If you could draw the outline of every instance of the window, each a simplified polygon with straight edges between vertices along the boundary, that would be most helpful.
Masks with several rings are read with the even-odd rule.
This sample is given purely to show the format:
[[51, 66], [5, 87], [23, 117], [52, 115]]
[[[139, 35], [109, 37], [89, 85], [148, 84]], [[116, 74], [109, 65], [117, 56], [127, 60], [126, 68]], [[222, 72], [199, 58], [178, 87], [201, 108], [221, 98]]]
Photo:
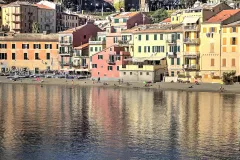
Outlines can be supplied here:
[[215, 27], [210, 27], [210, 32], [215, 32]]
[[138, 40], [141, 41], [141, 35], [138, 35]]
[[177, 46], [177, 52], [180, 52], [180, 46]]
[[140, 75], [142, 75], [142, 72], [140, 72]]
[[108, 66], [108, 70], [111, 71], [112, 71], [112, 66]]
[[95, 52], [99, 51], [98, 50], [98, 47], [95, 47]]
[[36, 49], [41, 49], [41, 45], [39, 44], [33, 44], [33, 48]]
[[210, 53], [214, 53], [214, 43], [210, 43]]
[[126, 72], [123, 72], [124, 75], [126, 75]]
[[172, 21], [174, 21], [174, 17], [172, 17]]
[[29, 44], [22, 44], [22, 49], [29, 49]]
[[236, 45], [236, 37], [232, 37], [231, 41], [232, 39], [232, 45]]
[[141, 53], [141, 46], [138, 46], [138, 52]]
[[171, 58], [171, 65], [174, 65], [174, 58]]
[[35, 60], [39, 60], [39, 53], [35, 53]]
[[58, 44], [56, 44], [56, 49], [58, 49]]
[[232, 67], [235, 67], [235, 59], [232, 59]]
[[7, 57], [7, 53], [0, 53], [0, 58], [1, 60], [5, 59], [6, 61]]
[[148, 48], [148, 52], [150, 52], [150, 46], [146, 47]]
[[223, 45], [226, 45], [227, 41], [227, 39], [225, 38], [223, 38]]
[[12, 49], [15, 49], [16, 45], [14, 44], [12, 44]]
[[103, 48], [99, 47], [99, 51], [103, 50], [101, 49]]
[[124, 18], [123, 21], [123, 23], [127, 22], [127, 19]]
[[90, 47], [90, 51], [92, 52], [93, 51], [93, 47]]
[[12, 60], [15, 60], [16, 58], [16, 54], [14, 53], [12, 53]]
[[177, 58], [177, 65], [180, 65], [180, 58]]
[[116, 56], [116, 60], [121, 60], [121, 57], [120, 56]]
[[103, 55], [98, 55], [98, 59], [103, 59]]
[[212, 57], [211, 62], [211, 66], [214, 66], [214, 59]]
[[236, 32], [236, 27], [232, 27], [232, 32]]
[[171, 76], [174, 77], [174, 71], [171, 71]]
[[46, 59], [49, 60], [50, 60], [50, 53], [46, 53]]
[[154, 40], [157, 40], [157, 34], [154, 34]]
[[132, 75], [132, 72], [130, 72], [130, 75]]
[[24, 60], [28, 60], [28, 56], [27, 53], [24, 53]]
[[163, 40], [163, 34], [160, 34], [160, 40]]
[[84, 39], [86, 39], [86, 35], [84, 35]]
[[114, 37], [114, 43], [118, 43], [118, 37]]
[[114, 23], [119, 23], [119, 19], [114, 19]]
[[146, 40], [149, 40], [149, 35], [146, 35]]
[[146, 75], [149, 75], [149, 72], [146, 72]]
[[52, 44], [45, 44], [45, 49], [52, 49]]
[[117, 66], [117, 71], [119, 71], [119, 66]]
[[97, 64], [92, 64], [92, 68], [97, 68]]
[[0, 48], [5, 49], [7, 48], [7, 44], [0, 44]]
[[144, 46], [144, 53], [148, 52], [147, 51], [147, 46]]
[[180, 34], [177, 34], [177, 39], [180, 40]]
[[222, 67], [226, 67], [226, 59], [222, 59]]

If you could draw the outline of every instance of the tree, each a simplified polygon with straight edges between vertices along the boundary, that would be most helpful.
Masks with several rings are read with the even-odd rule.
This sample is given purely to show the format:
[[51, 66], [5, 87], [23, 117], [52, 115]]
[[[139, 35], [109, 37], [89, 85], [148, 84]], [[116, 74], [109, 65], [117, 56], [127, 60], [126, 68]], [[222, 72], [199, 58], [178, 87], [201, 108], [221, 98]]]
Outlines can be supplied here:
[[39, 33], [40, 31], [40, 24], [36, 22], [35, 21], [32, 25], [32, 33]]
[[162, 21], [167, 18], [168, 18], [168, 12], [164, 9], [163, 8], [156, 10], [152, 15], [152, 19], [154, 23], [158, 23]]
[[119, 1], [114, 3], [114, 7], [116, 11], [120, 11], [122, 7], [123, 9], [124, 7], [124, 1], [120, 0], [117, 0]]
[[224, 84], [233, 84], [235, 75], [236, 73], [236, 71], [232, 71], [230, 72], [224, 72], [223, 74], [223, 78], [222, 76]]

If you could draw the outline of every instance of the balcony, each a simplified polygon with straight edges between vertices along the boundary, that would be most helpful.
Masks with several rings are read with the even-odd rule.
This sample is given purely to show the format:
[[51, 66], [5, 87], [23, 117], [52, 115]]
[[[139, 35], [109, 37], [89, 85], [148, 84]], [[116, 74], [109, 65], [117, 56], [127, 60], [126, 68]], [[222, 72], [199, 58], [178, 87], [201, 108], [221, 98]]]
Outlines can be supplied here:
[[20, 19], [16, 19], [11, 21], [14, 23], [21, 23], [21, 20]]
[[72, 43], [72, 41], [70, 40], [61, 40], [60, 43], [60, 45], [71, 45]]
[[187, 57], [197, 57], [201, 54], [200, 53], [199, 51], [194, 51], [196, 52], [184, 52], [184, 56]]
[[108, 60], [108, 64], [110, 65], [114, 65], [115, 63], [116, 62], [112, 60]]
[[102, 45], [106, 44], [106, 40], [96, 41], [98, 40], [94, 41], [96, 40], [90, 40], [89, 43], [89, 45]]
[[184, 31], [200, 31], [200, 29], [199, 25], [186, 25], [188, 26], [183, 26]]
[[12, 29], [15, 31], [20, 31], [22, 29], [19, 27], [13, 27]]
[[199, 70], [200, 68], [200, 66], [196, 64], [185, 64], [184, 66], [183, 64], [183, 69], [191, 71], [190, 70], [194, 71], [192, 70]]
[[163, 65], [122, 65], [120, 68], [121, 71], [126, 71], [130, 70], [133, 71], [154, 71], [158, 69], [164, 68]]
[[169, 57], [174, 57], [178, 54], [175, 52], [168, 52], [167, 55]]
[[176, 40], [166, 40], [166, 43], [169, 45], [176, 45]]
[[60, 51], [59, 54], [61, 56], [73, 56], [73, 51]]
[[12, 14], [16, 16], [21, 15], [21, 13], [19, 12], [13, 12]]
[[61, 65], [64, 66], [71, 66], [72, 64], [73, 63], [65, 62], [61, 62]]
[[188, 38], [185, 38], [184, 41], [185, 44], [199, 44], [200, 42], [199, 38], [192, 39]]
[[118, 44], [122, 46], [126, 46], [133, 45], [132, 41], [133, 42], [132, 40], [120, 40], [119, 39]]

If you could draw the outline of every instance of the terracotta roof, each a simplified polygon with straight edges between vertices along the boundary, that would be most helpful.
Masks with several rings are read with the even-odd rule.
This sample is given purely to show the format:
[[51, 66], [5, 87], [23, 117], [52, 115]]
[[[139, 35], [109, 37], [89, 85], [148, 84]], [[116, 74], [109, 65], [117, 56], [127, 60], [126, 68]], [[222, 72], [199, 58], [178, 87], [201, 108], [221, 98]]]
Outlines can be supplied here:
[[141, 12], [124, 12], [122, 13], [121, 13], [117, 15], [114, 17], [112, 18], [121, 18], [128, 17], [132, 17], [138, 14], [139, 13]]
[[233, 9], [229, 10], [224, 10], [212, 17], [207, 21], [208, 23], [221, 22], [222, 22], [234, 15], [240, 12], [240, 9]]
[[41, 9], [47, 9], [54, 10], [54, 9], [42, 4], [36, 4], [34, 5]]
[[171, 22], [171, 18], [167, 18], [162, 21], [164, 23]]
[[87, 25], [85, 24], [74, 28], [72, 28], [58, 33], [60, 34], [73, 33], [73, 32], [78, 30], [84, 27], [85, 26]]
[[76, 49], [80, 49], [78, 50], [88, 48], [89, 44], [90, 43], [86, 43], [84, 44], [73, 48]]

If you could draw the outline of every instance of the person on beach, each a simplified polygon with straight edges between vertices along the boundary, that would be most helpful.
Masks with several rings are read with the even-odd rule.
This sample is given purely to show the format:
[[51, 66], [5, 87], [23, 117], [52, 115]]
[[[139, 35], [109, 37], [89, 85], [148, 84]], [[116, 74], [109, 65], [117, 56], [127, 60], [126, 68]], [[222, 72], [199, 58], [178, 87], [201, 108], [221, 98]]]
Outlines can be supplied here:
[[98, 83], [100, 83], [100, 77], [98, 77]]
[[120, 86], [121, 80], [119, 79], [118, 81]]

